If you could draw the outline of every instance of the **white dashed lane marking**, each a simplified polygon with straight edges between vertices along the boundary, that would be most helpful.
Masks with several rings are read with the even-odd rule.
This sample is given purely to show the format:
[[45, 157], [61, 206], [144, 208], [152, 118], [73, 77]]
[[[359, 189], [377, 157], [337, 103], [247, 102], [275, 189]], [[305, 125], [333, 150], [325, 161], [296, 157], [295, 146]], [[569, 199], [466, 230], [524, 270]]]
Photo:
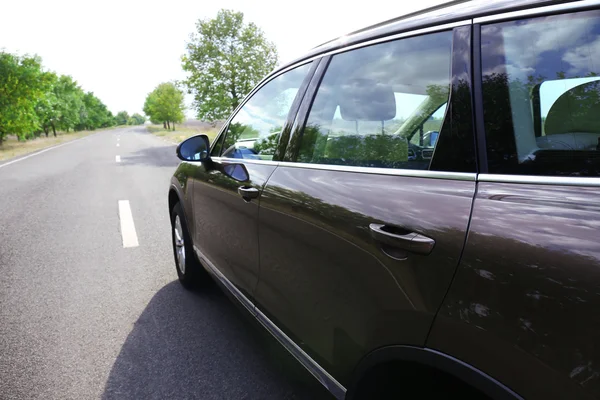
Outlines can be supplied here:
[[118, 154], [115, 159], [117, 163], [120, 163], [121, 162], [121, 158]]
[[118, 203], [120, 223], [123, 247], [126, 248], [139, 246], [138, 239], [134, 223], [129, 201], [127, 200], [119, 200]]

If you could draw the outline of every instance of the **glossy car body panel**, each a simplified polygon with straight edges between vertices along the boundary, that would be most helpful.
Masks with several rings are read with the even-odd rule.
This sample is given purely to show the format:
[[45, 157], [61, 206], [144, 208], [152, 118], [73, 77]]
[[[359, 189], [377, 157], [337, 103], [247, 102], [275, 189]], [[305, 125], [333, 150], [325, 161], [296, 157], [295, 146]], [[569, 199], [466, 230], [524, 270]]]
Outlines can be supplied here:
[[297, 345], [267, 317], [261, 312], [255, 308], [254, 303], [240, 292], [220, 271], [217, 267], [212, 264], [209, 259], [202, 254], [195, 245], [194, 250], [198, 258], [210, 274], [214, 277], [217, 282], [226, 292], [256, 318], [257, 321], [278, 341], [337, 399], [341, 400], [345, 398], [346, 394], [346, 389]]
[[600, 350], [597, 345], [600, 337], [600, 316], [598, 309], [600, 290], [600, 193], [599, 187], [556, 186], [486, 182], [479, 182], [468, 239], [463, 258], [455, 279], [433, 327], [427, 345], [452, 355], [488, 373], [526, 398], [553, 399], [593, 398], [591, 393], [600, 394]]
[[[259, 267], [258, 250], [258, 200], [245, 201], [238, 193], [238, 187], [243, 186], [253, 187], [261, 191], [266, 181], [276, 167], [276, 164], [244, 163], [251, 178], [246, 182], [239, 182], [227, 176], [217, 168], [209, 168], [199, 163], [193, 171], [194, 184], [193, 189], [193, 208], [194, 244], [199, 250], [212, 264], [217, 266], [223, 275], [247, 297], [251, 299], [258, 280]], [[213, 159], [213, 163], [225, 163], [227, 160]], [[244, 162], [239, 159], [233, 162]]]
[[[282, 163], [270, 178], [261, 197], [259, 233], [261, 276], [255, 296], [256, 306], [339, 381], [345, 386], [355, 364], [371, 350], [381, 346], [399, 343], [423, 346], [434, 316], [447, 290], [457, 265], [464, 241], [476, 182], [382, 175], [286, 166]], [[400, 251], [373, 241], [369, 231], [371, 222], [400, 227], [435, 239], [435, 249], [427, 256]]]

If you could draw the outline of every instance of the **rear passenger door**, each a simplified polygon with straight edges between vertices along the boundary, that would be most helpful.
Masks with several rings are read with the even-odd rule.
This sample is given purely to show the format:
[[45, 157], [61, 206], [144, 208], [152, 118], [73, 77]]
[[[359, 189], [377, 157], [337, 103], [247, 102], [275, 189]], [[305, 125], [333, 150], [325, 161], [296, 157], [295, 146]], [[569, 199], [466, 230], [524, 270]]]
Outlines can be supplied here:
[[486, 145], [482, 154], [488, 172], [480, 175], [468, 240], [456, 277], [432, 330], [428, 345], [467, 362], [492, 376], [526, 398], [553, 399], [600, 398], [600, 42], [600, 10], [486, 23], [481, 25], [481, 47], [482, 97], [475, 102], [481, 105], [481, 143]]
[[323, 58], [300, 108], [286, 156], [269, 179], [262, 193], [259, 222], [260, 278], [255, 297], [258, 313], [274, 323], [312, 358], [343, 385], [360, 359], [371, 350], [387, 344], [423, 345], [434, 316], [448, 288], [462, 251], [475, 189], [475, 155], [471, 119], [469, 75], [470, 25], [455, 29], [374, 44]]

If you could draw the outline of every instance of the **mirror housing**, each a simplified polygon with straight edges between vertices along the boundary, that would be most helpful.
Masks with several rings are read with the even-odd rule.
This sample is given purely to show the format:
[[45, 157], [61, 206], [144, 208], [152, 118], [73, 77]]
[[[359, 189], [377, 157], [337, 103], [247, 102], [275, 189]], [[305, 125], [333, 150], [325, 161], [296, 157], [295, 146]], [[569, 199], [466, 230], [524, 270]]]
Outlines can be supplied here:
[[201, 134], [189, 138], [183, 141], [177, 146], [176, 151], [178, 158], [184, 161], [196, 161], [205, 162], [210, 161], [210, 142], [206, 134]]

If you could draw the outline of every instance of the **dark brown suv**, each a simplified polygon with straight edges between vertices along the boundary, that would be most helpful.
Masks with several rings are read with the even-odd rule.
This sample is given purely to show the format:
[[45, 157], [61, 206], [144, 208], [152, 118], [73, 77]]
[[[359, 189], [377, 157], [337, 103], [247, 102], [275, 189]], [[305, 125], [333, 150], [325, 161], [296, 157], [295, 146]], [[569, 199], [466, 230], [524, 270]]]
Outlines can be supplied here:
[[591, 399], [600, 397], [600, 2], [486, 1], [455, 4], [383, 23], [322, 45], [266, 77], [234, 112], [210, 147], [205, 135], [190, 138], [177, 148], [182, 162], [172, 178], [169, 195], [175, 257], [180, 281], [189, 288], [207, 270], [337, 398], [420, 398], [464, 398]]

